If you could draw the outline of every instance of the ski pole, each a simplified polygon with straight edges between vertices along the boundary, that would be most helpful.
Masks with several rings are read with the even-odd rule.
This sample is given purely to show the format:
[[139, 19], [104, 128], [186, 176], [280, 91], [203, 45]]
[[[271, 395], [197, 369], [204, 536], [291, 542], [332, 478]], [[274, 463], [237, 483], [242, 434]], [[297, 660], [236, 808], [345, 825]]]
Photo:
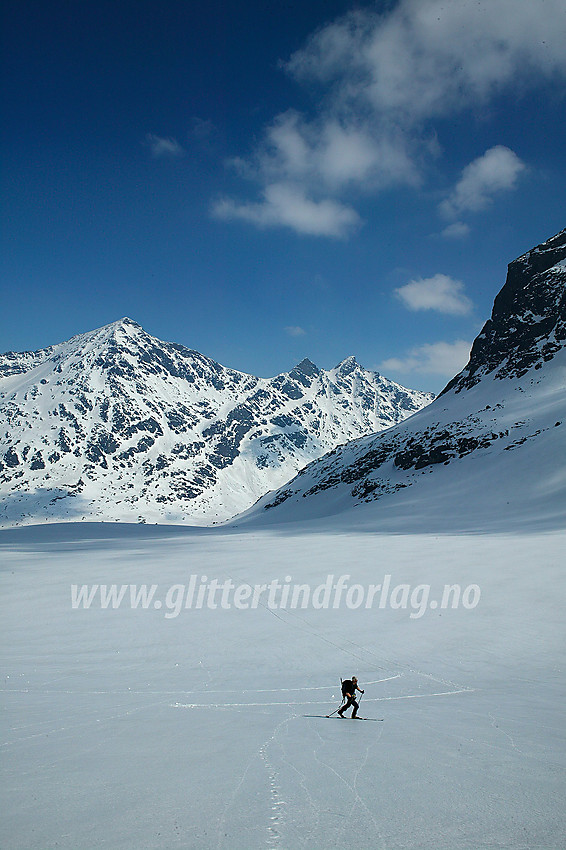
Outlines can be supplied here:
[[327, 715], [327, 717], [331, 717], [332, 716], [339, 711], [342, 706], [344, 703], [344, 699], [342, 699], [342, 701], [338, 707], [338, 708], [334, 710], [331, 714]]
[[[338, 708], [331, 713], [332, 714], [327, 715], [327, 717], [331, 717], [332, 716], [340, 710], [345, 701], [345, 698], [343, 694], [342, 696], [342, 700]], [[340, 678], [341, 688], [342, 686], [342, 682], [343, 682], [342, 678]]]

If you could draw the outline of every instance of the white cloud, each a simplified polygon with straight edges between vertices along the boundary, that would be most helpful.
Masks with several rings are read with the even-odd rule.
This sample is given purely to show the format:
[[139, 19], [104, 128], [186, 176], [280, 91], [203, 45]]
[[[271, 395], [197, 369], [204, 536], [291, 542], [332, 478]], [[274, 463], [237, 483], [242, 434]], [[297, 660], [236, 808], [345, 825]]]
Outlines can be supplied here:
[[406, 148], [404, 137], [392, 130], [387, 134], [373, 135], [370, 127], [346, 123], [328, 114], [317, 122], [309, 122], [291, 110], [277, 117], [267, 129], [262, 143], [251, 161], [236, 160], [235, 164], [243, 175], [264, 182], [296, 181], [322, 192], [335, 193], [352, 186], [369, 185], [378, 189], [394, 183], [415, 183], [418, 179], [417, 171]]
[[464, 293], [464, 285], [461, 281], [455, 280], [444, 274], [437, 274], [430, 278], [412, 280], [407, 284], [394, 290], [395, 294], [407, 308], [413, 311], [428, 310], [434, 310], [442, 313], [454, 315], [465, 315], [471, 312], [473, 305], [469, 298]]
[[491, 0], [487, 3], [462, 0], [400, 0], [392, 10], [381, 14], [368, 10], [356, 11], [322, 28], [291, 58], [286, 67], [297, 78], [332, 85], [334, 96], [349, 103], [362, 102], [380, 115], [405, 125], [457, 111], [471, 104], [481, 103], [510, 84], [533, 84], [541, 75], [551, 79], [553, 73], [566, 71], [566, 53], [563, 48], [565, 17], [563, 0], [531, 0], [527, 3], [514, 0]]
[[153, 157], [157, 158], [168, 157], [176, 158], [184, 155], [185, 151], [176, 139], [160, 137], [154, 134], [146, 134], [146, 143], [150, 148]]
[[513, 151], [501, 144], [486, 151], [484, 155], [478, 158], [465, 167], [461, 177], [450, 195], [440, 206], [441, 212], [449, 217], [455, 217], [464, 212], [481, 210], [488, 206], [495, 194], [515, 188], [518, 177], [525, 169], [525, 165]]
[[396, 373], [407, 375], [413, 373], [436, 375], [449, 379], [462, 370], [468, 361], [472, 343], [462, 340], [457, 340], [451, 343], [441, 341], [412, 348], [404, 358], [391, 358], [384, 361], [378, 368], [383, 374]]
[[284, 183], [276, 183], [265, 187], [262, 201], [255, 203], [237, 203], [230, 199], [222, 199], [213, 204], [212, 213], [214, 217], [226, 220], [242, 220], [250, 222], [260, 227], [289, 227], [301, 234], [344, 238], [361, 222], [355, 210], [332, 199], [316, 201], [308, 199], [300, 187]]
[[287, 334], [294, 337], [305, 335], [306, 331], [302, 327], [298, 326], [288, 326], [284, 328], [284, 329]]
[[207, 139], [212, 135], [213, 135], [216, 129], [214, 124], [210, 120], [202, 119], [197, 116], [193, 116], [191, 120], [191, 127], [190, 134], [195, 138], [202, 141]]
[[456, 221], [444, 228], [440, 235], [445, 238], [450, 239], [457, 239], [464, 238], [470, 233], [470, 229], [469, 225], [460, 221]]
[[[547, 80], [555, 83], [566, 74], [566, 54], [563, 36], [566, 17], [563, 0], [490, 0], [484, 3], [470, 0], [401, 0], [383, 13], [367, 9], [352, 12], [319, 29], [283, 66], [297, 81], [308, 83], [316, 103], [309, 118], [292, 110], [279, 114], [265, 129], [252, 155], [233, 160], [243, 177], [256, 183], [263, 198], [257, 204], [223, 203], [224, 218], [242, 218], [258, 226], [279, 222], [301, 233], [344, 237], [356, 219], [351, 204], [351, 192], [377, 193], [385, 188], [402, 185], [419, 186], [431, 157], [440, 156], [437, 120], [485, 105], [496, 96], [533, 87]], [[486, 206], [494, 193], [512, 188], [524, 165], [511, 150], [498, 145], [468, 167], [443, 209], [451, 215]], [[274, 192], [297, 196], [299, 184], [303, 214], [284, 215], [278, 202], [269, 197]], [[321, 217], [340, 218], [346, 213], [348, 224], [320, 226]], [[443, 236], [453, 238], [465, 235], [464, 224], [445, 229]], [[305, 213], [309, 205], [314, 222], [309, 227]]]

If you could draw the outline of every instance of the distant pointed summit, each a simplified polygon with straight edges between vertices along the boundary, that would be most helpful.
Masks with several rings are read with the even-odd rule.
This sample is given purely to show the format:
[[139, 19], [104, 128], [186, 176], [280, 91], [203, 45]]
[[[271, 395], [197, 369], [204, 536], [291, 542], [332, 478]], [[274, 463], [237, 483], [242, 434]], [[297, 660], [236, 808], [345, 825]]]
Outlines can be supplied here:
[[320, 372], [319, 368], [308, 358], [304, 358], [304, 359], [294, 367], [290, 374], [293, 375], [298, 374], [302, 376], [311, 377], [319, 374]]
[[477, 384], [483, 376], [492, 373], [496, 379], [522, 376], [533, 367], [540, 369], [543, 363], [551, 360], [566, 342], [566, 228], [540, 245], [510, 263], [505, 284], [495, 299], [491, 316], [474, 342], [468, 363], [462, 371], [451, 380], [441, 395], [451, 390], [458, 393]]
[[[526, 520], [543, 528], [564, 528], [566, 500], [566, 229], [510, 263], [506, 282], [495, 299], [492, 314], [475, 340], [468, 365], [429, 406], [384, 432], [353, 441], [314, 461], [280, 489], [265, 496], [240, 522], [302, 521], [347, 511], [364, 503], [377, 502], [372, 513], [364, 513], [375, 528], [408, 528], [412, 522], [420, 523], [420, 530], [492, 528], [509, 521], [521, 528]], [[348, 362], [349, 358], [337, 367], [338, 374]]]
[[306, 357], [290, 371], [267, 380], [229, 369], [194, 350], [155, 338], [127, 316], [43, 351], [0, 356], [0, 509], [0, 525], [54, 519], [124, 519], [205, 524], [229, 518], [254, 503], [265, 492], [281, 485], [310, 461], [343, 442], [391, 426], [427, 403], [432, 396], [403, 388], [362, 370], [354, 377], [320, 369]]
[[143, 327], [137, 322], [128, 317], [124, 317], [113, 324], [119, 327], [130, 328], [144, 331], [143, 330]]
[[351, 372], [360, 367], [356, 360], [355, 356], [351, 355], [343, 360], [335, 367], [339, 374], [343, 376], [350, 374]]

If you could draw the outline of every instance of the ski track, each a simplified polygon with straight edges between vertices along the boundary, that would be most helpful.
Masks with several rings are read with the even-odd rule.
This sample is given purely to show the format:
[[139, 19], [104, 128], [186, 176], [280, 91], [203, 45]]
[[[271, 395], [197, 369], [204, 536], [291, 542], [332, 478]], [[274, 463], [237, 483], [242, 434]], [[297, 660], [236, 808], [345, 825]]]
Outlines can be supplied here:
[[[206, 685], [197, 689], [187, 690], [140, 690], [128, 688], [122, 689], [73, 690], [69, 689], [45, 690], [43, 686], [22, 688], [0, 688], [0, 693], [27, 693], [87, 695], [124, 694], [153, 695], [161, 695], [165, 696], [180, 695], [201, 694], [203, 690], [210, 694], [237, 693], [245, 694], [250, 693], [284, 693], [296, 691], [302, 692], [316, 690], [331, 690], [338, 686], [335, 684], [321, 686], [290, 688], [252, 689], [223, 689], [219, 690], [207, 689]], [[366, 683], [367, 686], [393, 680], [401, 677], [404, 674], [397, 674], [388, 677], [372, 681]]]
[[[456, 683], [437, 676], [407, 667], [410, 672], [417, 676], [439, 684], [450, 686], [452, 690], [442, 691], [431, 693], [421, 693], [382, 697], [369, 697], [365, 698], [365, 703], [432, 697], [448, 696], [473, 692], [477, 689], [467, 686], [461, 686]], [[196, 703], [174, 703], [169, 707], [176, 708], [230, 708], [253, 707], [265, 707], [278, 705], [289, 706], [328, 705], [328, 700], [314, 700], [292, 701], [286, 700], [282, 702], [258, 702]], [[269, 689], [250, 689], [242, 691], [209, 691], [208, 693], [265, 693], [285, 693], [321, 690], [332, 690], [334, 686], [313, 686], [315, 687]], [[367, 686], [404, 678], [405, 673], [396, 673], [392, 675], [365, 683]], [[196, 691], [181, 692], [177, 691], [176, 693], [194, 694]]]
[[[280, 706], [298, 706], [321, 705], [328, 705], [328, 700], [322, 701], [263, 702], [215, 703], [172, 703], [169, 707], [173, 708], [196, 709], [257, 707]], [[409, 699], [420, 699], [436, 697], [456, 695], [464, 693], [473, 693], [477, 689], [471, 688], [463, 688], [456, 690], [431, 693], [409, 694], [396, 696], [372, 698], [368, 698], [363, 702], [370, 703], [385, 701], [395, 701]]]
[[[117, 713], [101, 717], [99, 716], [77, 723], [68, 724], [63, 726], [52, 727], [24, 737], [19, 737], [12, 741], [5, 741], [1, 743], [1, 747], [10, 747], [41, 737], [52, 734], [61, 733], [80, 728], [85, 728], [97, 723], [103, 724], [113, 720], [120, 719], [157, 706], [166, 704], [163, 699], [158, 701], [136, 707], [131, 707], [124, 711]], [[126, 706], [116, 706], [113, 708], [121, 708]]]
[[299, 785], [303, 791], [307, 802], [318, 820], [318, 810], [314, 800], [306, 785], [306, 777], [287, 757], [285, 747], [278, 737], [283, 727], [287, 727], [291, 720], [296, 719], [297, 715], [292, 715], [278, 724], [271, 737], [262, 747], [260, 751], [266, 767], [269, 773], [270, 792], [272, 800], [270, 822], [268, 826], [268, 837], [267, 846], [272, 848], [280, 847], [282, 838], [281, 834], [286, 822], [284, 815], [287, 802], [281, 799], [281, 785], [278, 779], [279, 773], [277, 769], [273, 764], [269, 754], [270, 749], [276, 745], [281, 751], [281, 762], [286, 765], [299, 776]]
[[[281, 766], [284, 766], [297, 776], [296, 788], [300, 790], [310, 813], [310, 826], [299, 835], [288, 836], [293, 845], [308, 848], [320, 825], [320, 810], [309, 788], [309, 781], [305, 773], [299, 769], [287, 752], [280, 735], [292, 721], [301, 719], [294, 713], [280, 721], [274, 728], [272, 733], [249, 758], [218, 821], [217, 850], [226, 847], [224, 828], [230, 812], [237, 803], [252, 766], [259, 758], [267, 774], [266, 781], [267, 800], [265, 846], [271, 850], [289, 846], [289, 842], [284, 837], [290, 803], [284, 797], [281, 781]], [[378, 744], [383, 734], [383, 726], [367, 746], [363, 759], [359, 762], [353, 777], [350, 781], [324, 760], [319, 751], [327, 745], [318, 728], [314, 728], [320, 744], [314, 747], [312, 755], [322, 772], [333, 774], [337, 781], [346, 787], [351, 797], [350, 807], [339, 829], [339, 836], [345, 835], [357, 812], [365, 815], [376, 840], [376, 847], [385, 848], [384, 839], [373, 813], [360, 794], [358, 780], [368, 761], [371, 752]], [[242, 711], [249, 708], [266, 709], [277, 706], [285, 707], [315, 705], [328, 705], [328, 700], [286, 701], [272, 701], [268, 702], [198, 703], [175, 703], [169, 706], [175, 708]], [[386, 697], [365, 698], [365, 703], [371, 703], [392, 700], [447, 696], [474, 692], [473, 688], [457, 687], [453, 690], [430, 693], [415, 693]], [[240, 694], [265, 693], [281, 694], [299, 691], [314, 691], [329, 689], [329, 686], [313, 686], [304, 688], [252, 689], [243, 690]], [[364, 683], [368, 685], [404, 679], [405, 673], [396, 673], [390, 676]], [[423, 676], [430, 681], [439, 682], [446, 681], [429, 674], [423, 674], [418, 671], [410, 671]], [[279, 767], [275, 756], [275, 748], [279, 748]], [[215, 691], [224, 694], [231, 691]]]
[[[32, 723], [25, 724], [21, 726], [11, 726], [9, 732], [14, 733], [23, 732], [28, 729], [35, 729], [39, 731], [40, 727], [49, 726], [53, 723], [53, 719], [48, 719], [44, 720], [38, 720]], [[86, 721], [89, 723], [92, 716], [95, 720], [99, 720], [99, 709], [91, 709], [76, 708], [76, 710], [67, 713], [67, 719], [71, 719], [77, 716], [81, 716], [84, 720], [86, 714]], [[21, 738], [11, 742], [1, 742], [0, 745], [6, 746], [12, 743], [16, 743], [21, 740], [26, 740], [26, 738]], [[126, 708], [126, 704], [113, 706], [118, 709]], [[42, 734], [49, 734], [51, 730], [47, 729]]]
[[527, 757], [527, 754], [521, 751], [517, 746], [512, 736], [499, 726], [498, 723], [502, 722], [495, 717], [495, 716], [490, 713], [488, 716], [490, 717], [492, 727], [499, 730], [509, 741], [512, 748], [522, 756]]
[[257, 758], [257, 753], [254, 753], [249, 759], [244, 770], [231, 794], [230, 798], [226, 804], [224, 809], [219, 819], [218, 826], [218, 831], [217, 850], [221, 850], [223, 842], [223, 832], [228, 813], [234, 805], [240, 789], [244, 783], [251, 766]]
[[[371, 745], [368, 745], [364, 758], [354, 774], [354, 778], [352, 783], [348, 782], [336, 769], [319, 758], [317, 749], [314, 750], [313, 755], [318, 764], [329, 771], [336, 776], [338, 780], [346, 786], [352, 795], [353, 798], [349, 813], [346, 815], [346, 819], [339, 829], [341, 835], [345, 832], [348, 825], [352, 819], [357, 806], [359, 805], [368, 815], [374, 826], [376, 834], [379, 839], [381, 847], [384, 848], [384, 842], [377, 822], [368, 806], [360, 796], [357, 786], [358, 777], [365, 766], [367, 762]], [[376, 737], [373, 746], [375, 747], [381, 738], [383, 732], [381, 727], [379, 733]], [[316, 731], [322, 745], [327, 745], [317, 728]]]
[[242, 774], [239, 778], [219, 819], [218, 824], [217, 850], [221, 850], [225, 846], [224, 829], [228, 814], [235, 805], [239, 794], [245, 783], [248, 774], [253, 763], [259, 758], [267, 773], [268, 807], [266, 815], [266, 847], [275, 848], [281, 847], [281, 829], [285, 820], [284, 816], [286, 801], [281, 798], [281, 788], [278, 778], [277, 768], [273, 765], [269, 752], [273, 745], [277, 744], [284, 754], [282, 760], [290, 766], [300, 777], [300, 783], [314, 812], [318, 811], [305, 784], [306, 777], [285, 759], [285, 750], [278, 738], [280, 732], [297, 715], [292, 715], [277, 723], [270, 737], [261, 744], [257, 751], [251, 755]]
[[[80, 708], [68, 715], [70, 721], [57, 726], [47, 719], [11, 729], [15, 739], [2, 743], [4, 747], [21, 745], [46, 735], [64, 735], [73, 731], [107, 723], [164, 705], [174, 708], [226, 710], [237, 713], [253, 708], [262, 710], [262, 714], [269, 713], [269, 709], [278, 706], [292, 710], [294, 706], [328, 706], [328, 700], [311, 699], [276, 701], [275, 696], [299, 693], [315, 695], [319, 691], [334, 691], [336, 684], [318, 686], [244, 689], [208, 689], [205, 684], [203, 689], [183, 691], [130, 689], [102, 689], [82, 690], [48, 687], [4, 688], [2, 692], [16, 694], [106, 696], [159, 697], [154, 701], [136, 705], [117, 704], [108, 711], [91, 709], [87, 718], [81, 712], [81, 721], [76, 720]], [[292, 721], [301, 719], [294, 712], [276, 724], [270, 736], [249, 757], [217, 821], [217, 850], [223, 850], [228, 844], [225, 829], [231, 813], [243, 793], [252, 767], [259, 761], [266, 773], [265, 845], [270, 850], [278, 850], [292, 846], [308, 848], [320, 825], [321, 812], [309, 786], [311, 780], [294, 762], [280, 737]], [[373, 834], [376, 848], [384, 848], [384, 840], [374, 814], [361, 796], [357, 783], [373, 751], [381, 739], [383, 732], [382, 726], [366, 748], [352, 778], [348, 779], [323, 758], [322, 752], [328, 744], [317, 727], [315, 732], [319, 743], [312, 749], [312, 759], [319, 767], [322, 774], [326, 773], [347, 789], [350, 799], [349, 808], [338, 827], [338, 840], [344, 838], [357, 816], [367, 819], [368, 829]], [[391, 663], [395, 671], [390, 675], [365, 682], [365, 687], [404, 680], [408, 672], [428, 681], [452, 686], [450, 690], [365, 698], [364, 703], [458, 695], [473, 692], [473, 688], [458, 686], [439, 677], [405, 666], [405, 672], [399, 672], [400, 665]], [[203, 695], [203, 691], [209, 696], [238, 694], [240, 702], [168, 703], [171, 695]], [[287, 800], [283, 790], [285, 784], [298, 791], [304, 802], [299, 805], [299, 817], [304, 827], [298, 835], [294, 817], [289, 822], [286, 816], [292, 803]], [[273, 694], [271, 701], [251, 700], [243, 701], [241, 697]], [[295, 783], [288, 776], [282, 786], [281, 771], [283, 766], [298, 778]], [[66, 756], [42, 765], [44, 772], [71, 756]], [[357, 647], [367, 658], [374, 655], [373, 664], [380, 669], [386, 669], [375, 663], [375, 654]], [[66, 677], [56, 676], [41, 684], [52, 685]], [[512, 737], [502, 730], [515, 750], [520, 753]], [[85, 752], [95, 751], [103, 743], [97, 742]], [[490, 715], [493, 727], [497, 728], [496, 718]], [[285, 832], [290, 829], [292, 834], [285, 836]]]

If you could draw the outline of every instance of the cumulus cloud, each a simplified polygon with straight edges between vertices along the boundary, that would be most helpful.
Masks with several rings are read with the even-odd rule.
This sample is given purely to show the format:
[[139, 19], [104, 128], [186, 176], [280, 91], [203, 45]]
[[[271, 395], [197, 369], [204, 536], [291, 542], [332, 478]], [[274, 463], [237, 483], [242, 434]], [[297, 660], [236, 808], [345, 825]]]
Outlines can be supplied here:
[[514, 152], [505, 146], [499, 145], [486, 151], [484, 155], [476, 159], [464, 168], [460, 179], [449, 196], [440, 206], [441, 212], [449, 217], [456, 217], [465, 212], [470, 211], [475, 212], [483, 209], [490, 204], [493, 195], [515, 188], [519, 175], [525, 170], [526, 166]]
[[[241, 175], [257, 184], [261, 199], [255, 204], [227, 203], [219, 208], [226, 218], [241, 218], [258, 226], [277, 225], [316, 235], [345, 236], [357, 222], [351, 205], [353, 193], [376, 193], [392, 186], [419, 186], [431, 157], [440, 155], [440, 146], [436, 141], [439, 119], [487, 104], [492, 98], [566, 75], [566, 52], [562, 43], [566, 16], [563, 0], [492, 0], [484, 3], [468, 0], [401, 0], [382, 13], [371, 9], [356, 10], [319, 29], [282, 67], [294, 79], [309, 86], [315, 99], [313, 113], [307, 116], [288, 109], [268, 124], [252, 154], [234, 161]], [[524, 165], [510, 149], [497, 145], [469, 166], [442, 209], [451, 216], [485, 207], [496, 192], [512, 188]], [[272, 194], [300, 197], [301, 214], [285, 216]], [[463, 237], [465, 225], [445, 229], [446, 238]], [[334, 219], [334, 224], [321, 224], [326, 218]]]
[[190, 134], [195, 138], [202, 141], [208, 139], [216, 130], [215, 125], [209, 120], [201, 118], [197, 116], [193, 116], [191, 120], [191, 125]]
[[286, 333], [290, 336], [296, 337], [301, 336], [306, 334], [306, 331], [302, 327], [298, 326], [286, 326], [284, 329]]
[[150, 133], [146, 135], [146, 143], [149, 147], [153, 157], [158, 158], [169, 157], [174, 158], [183, 156], [185, 152], [183, 148], [176, 139], [160, 137]]
[[440, 235], [445, 238], [450, 239], [458, 239], [465, 238], [470, 232], [470, 228], [468, 224], [460, 221], [455, 221], [443, 229]]
[[452, 343], [441, 341], [416, 347], [410, 350], [404, 358], [391, 358], [384, 361], [379, 367], [379, 371], [385, 374], [392, 373], [398, 373], [404, 375], [415, 373], [441, 376], [449, 379], [462, 370], [468, 361], [472, 343], [462, 340], [457, 340]]
[[284, 183], [276, 183], [265, 187], [262, 200], [258, 202], [238, 203], [228, 198], [218, 200], [212, 206], [213, 217], [226, 220], [243, 220], [261, 227], [287, 226], [302, 234], [317, 236], [326, 236], [344, 238], [359, 224], [360, 219], [355, 210], [332, 199], [313, 200], [307, 197], [300, 186]]
[[343, 101], [363, 103], [380, 115], [405, 125], [453, 112], [469, 105], [484, 101], [510, 84], [535, 82], [533, 78], [566, 71], [566, 57], [563, 47], [565, 12], [562, 0], [532, 0], [528, 3], [518, 3], [514, 0], [492, 0], [488, 3], [457, 0], [402, 0], [392, 9], [382, 14], [369, 10], [355, 11], [318, 31], [287, 63], [287, 70], [297, 78], [332, 85], [334, 94]]
[[402, 135], [392, 129], [388, 132], [375, 137], [368, 126], [349, 124], [327, 115], [317, 122], [309, 122], [292, 109], [276, 118], [266, 130], [263, 141], [251, 160], [235, 159], [233, 164], [243, 176], [263, 182], [298, 181], [319, 192], [336, 193], [353, 186], [370, 185], [376, 189], [395, 183], [414, 183], [418, 181], [418, 174]]
[[413, 311], [428, 310], [433, 310], [441, 313], [453, 315], [466, 315], [471, 312], [473, 305], [471, 301], [464, 293], [464, 284], [460, 281], [443, 274], [437, 274], [430, 278], [412, 280], [407, 284], [394, 290], [395, 295], [409, 309]]

